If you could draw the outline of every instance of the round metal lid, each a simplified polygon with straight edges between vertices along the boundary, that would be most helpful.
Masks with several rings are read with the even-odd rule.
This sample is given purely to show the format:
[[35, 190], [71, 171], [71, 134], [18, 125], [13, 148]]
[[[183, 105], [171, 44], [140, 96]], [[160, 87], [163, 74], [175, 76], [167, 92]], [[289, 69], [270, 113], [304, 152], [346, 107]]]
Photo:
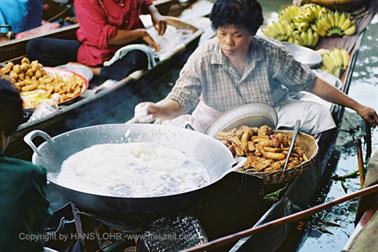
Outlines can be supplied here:
[[208, 128], [205, 133], [210, 136], [215, 137], [219, 131], [225, 131], [242, 125], [246, 125], [252, 127], [257, 127], [263, 125], [267, 125], [275, 129], [278, 121], [278, 117], [276, 112], [272, 106], [262, 103], [250, 103], [238, 107], [233, 109], [226, 112], [222, 115], [212, 124]]

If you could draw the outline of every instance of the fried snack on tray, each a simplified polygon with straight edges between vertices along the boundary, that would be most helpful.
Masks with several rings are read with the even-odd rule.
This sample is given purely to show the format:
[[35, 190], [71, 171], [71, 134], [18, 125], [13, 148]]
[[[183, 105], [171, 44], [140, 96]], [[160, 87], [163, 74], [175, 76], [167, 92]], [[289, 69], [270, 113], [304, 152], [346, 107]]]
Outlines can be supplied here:
[[[254, 127], [253, 128], [243, 125], [239, 127], [231, 129], [231, 130], [218, 133], [216, 138], [228, 147], [235, 156], [243, 156], [247, 158], [245, 163], [243, 169], [255, 172], [273, 172], [282, 169], [287, 155], [290, 143], [291, 135], [290, 133], [283, 133], [279, 132], [275, 133], [271, 128], [265, 125], [258, 128]], [[295, 145], [288, 164], [288, 170], [299, 165], [303, 162], [308, 160], [302, 148], [296, 145]]]
[[84, 83], [78, 76], [73, 74], [69, 77], [64, 77], [57, 74], [51, 74], [47, 73], [42, 64], [35, 60], [30, 63], [29, 59], [24, 57], [21, 61], [21, 64], [15, 64], [9, 61], [4, 68], [0, 68], [0, 76], [4, 76], [12, 81], [20, 92], [25, 104], [25, 108], [34, 108], [43, 100], [51, 98], [54, 93], [58, 93], [61, 97], [59, 102], [63, 102], [72, 99], [80, 94]]

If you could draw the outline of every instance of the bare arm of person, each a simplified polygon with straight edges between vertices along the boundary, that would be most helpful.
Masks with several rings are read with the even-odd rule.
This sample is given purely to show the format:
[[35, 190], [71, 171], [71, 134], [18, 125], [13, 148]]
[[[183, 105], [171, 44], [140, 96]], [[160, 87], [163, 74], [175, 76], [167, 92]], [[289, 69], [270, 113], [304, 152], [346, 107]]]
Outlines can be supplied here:
[[164, 17], [160, 15], [160, 14], [157, 9], [154, 5], [150, 5], [149, 7], [148, 5], [148, 10], [151, 16], [152, 21], [156, 30], [157, 30], [158, 34], [158, 35], [162, 35], [165, 33], [167, 25], [167, 23]]
[[128, 30], [118, 29], [116, 35], [109, 39], [108, 43], [111, 45], [122, 45], [126, 44], [142, 39], [143, 41], [147, 43], [147, 45], [158, 51], [160, 50], [160, 47], [148, 33], [146, 29], [140, 28], [141, 29]]
[[376, 127], [378, 124], [378, 116], [376, 112], [373, 108], [368, 107], [361, 104], [334, 87], [330, 85], [321, 79], [317, 78], [310, 92], [324, 99], [324, 100], [350, 108], [354, 110], [365, 120], [373, 127]]
[[148, 102], [143, 103], [147, 110], [148, 114], [150, 114], [156, 119], [166, 120], [175, 118], [182, 114], [183, 113], [183, 109], [179, 103], [174, 100], [167, 98], [164, 99], [156, 103]]

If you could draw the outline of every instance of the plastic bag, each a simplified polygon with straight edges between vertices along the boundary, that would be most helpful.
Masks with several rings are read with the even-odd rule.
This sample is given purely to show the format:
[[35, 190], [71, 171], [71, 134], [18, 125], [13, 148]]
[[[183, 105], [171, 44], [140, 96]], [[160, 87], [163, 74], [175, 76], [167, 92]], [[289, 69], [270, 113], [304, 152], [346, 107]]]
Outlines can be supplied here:
[[29, 120], [30, 121], [32, 121], [40, 119], [57, 111], [58, 109], [58, 104], [60, 97], [60, 95], [56, 93], [54, 93], [51, 99], [41, 102], [34, 111]]

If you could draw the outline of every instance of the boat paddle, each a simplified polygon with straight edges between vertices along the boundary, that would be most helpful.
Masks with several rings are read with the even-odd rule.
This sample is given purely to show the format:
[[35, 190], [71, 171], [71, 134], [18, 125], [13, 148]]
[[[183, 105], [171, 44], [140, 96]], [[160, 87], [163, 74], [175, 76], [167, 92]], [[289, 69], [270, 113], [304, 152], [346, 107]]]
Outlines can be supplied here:
[[366, 188], [343, 196], [331, 201], [299, 212], [277, 219], [258, 226], [254, 227], [232, 234], [225, 236], [203, 244], [198, 245], [194, 247], [183, 250], [181, 252], [192, 252], [203, 251], [223, 246], [230, 243], [234, 242], [244, 237], [250, 236], [256, 233], [277, 227], [283, 224], [294, 222], [301, 220], [313, 214], [323, 210], [355, 198], [362, 197], [366, 196], [373, 193], [378, 192], [378, 184], [371, 186]]

